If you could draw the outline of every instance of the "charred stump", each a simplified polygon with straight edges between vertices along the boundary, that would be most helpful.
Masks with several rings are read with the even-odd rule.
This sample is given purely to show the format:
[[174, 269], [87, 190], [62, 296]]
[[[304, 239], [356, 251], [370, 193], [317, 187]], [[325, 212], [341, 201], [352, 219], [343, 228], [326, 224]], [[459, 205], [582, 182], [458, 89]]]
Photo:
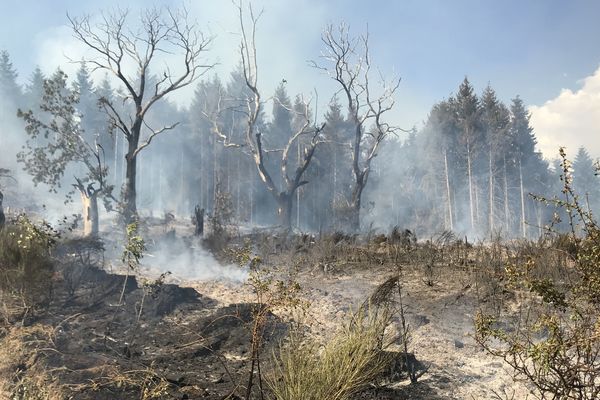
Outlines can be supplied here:
[[193, 223], [194, 221], [195, 228], [194, 235], [197, 236], [203, 236], [204, 228], [204, 219], [205, 209], [199, 207], [201, 206], [197, 205], [194, 210]]
[[5, 223], [5, 216], [3, 208], [3, 194], [0, 190], [0, 230], [2, 229]]

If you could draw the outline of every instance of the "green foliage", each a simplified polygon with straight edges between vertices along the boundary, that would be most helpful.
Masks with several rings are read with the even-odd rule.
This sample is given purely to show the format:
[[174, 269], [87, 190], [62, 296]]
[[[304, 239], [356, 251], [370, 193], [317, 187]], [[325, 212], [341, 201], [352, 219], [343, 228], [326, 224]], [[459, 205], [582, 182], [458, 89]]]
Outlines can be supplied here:
[[7, 224], [0, 232], [0, 299], [3, 309], [4, 319], [9, 321], [16, 315], [24, 317], [46, 302], [51, 297], [52, 281], [54, 266], [51, 251], [59, 235], [50, 225], [44, 222], [36, 224], [24, 215], [20, 215], [13, 221]]
[[[68, 76], [59, 69], [48, 79], [43, 79], [43, 89], [42, 98], [38, 110], [18, 111], [18, 116], [24, 120], [28, 139], [22, 151], [17, 154], [18, 161], [23, 164], [24, 168], [33, 178], [34, 184], [43, 183], [47, 184], [52, 192], [57, 192], [67, 168], [72, 164], [78, 164], [83, 167], [85, 172], [75, 178], [77, 188], [83, 192], [92, 192], [101, 191], [108, 211], [112, 208], [109, 200], [113, 200], [112, 193], [113, 187], [106, 182], [108, 171], [104, 158], [104, 150], [93, 139], [88, 138], [82, 126], [82, 120], [85, 120], [77, 108], [80, 100], [80, 93], [76, 90], [69, 89], [67, 83]], [[72, 193], [68, 193], [67, 202], [71, 199]], [[92, 185], [97, 185], [100, 189], [94, 189]]]
[[127, 266], [129, 271], [135, 272], [139, 269], [140, 261], [143, 257], [143, 254], [146, 249], [144, 240], [138, 230], [138, 222], [134, 221], [126, 226], [126, 241], [122, 255], [122, 262]]
[[563, 149], [561, 149], [563, 176], [563, 199], [544, 200], [566, 210], [571, 231], [567, 239], [563, 233], [553, 242], [569, 249], [563, 253], [568, 260], [565, 267], [558, 276], [543, 277], [546, 268], [542, 254], [529, 256], [525, 261], [510, 263], [506, 266], [507, 286], [513, 290], [521, 290], [529, 293], [529, 304], [511, 328], [497, 318], [480, 312], [475, 319], [476, 339], [489, 353], [502, 358], [513, 368], [518, 375], [532, 384], [538, 397], [542, 399], [598, 399], [600, 391], [600, 227], [587, 210], [580, 206], [578, 194], [573, 189], [569, 162]]

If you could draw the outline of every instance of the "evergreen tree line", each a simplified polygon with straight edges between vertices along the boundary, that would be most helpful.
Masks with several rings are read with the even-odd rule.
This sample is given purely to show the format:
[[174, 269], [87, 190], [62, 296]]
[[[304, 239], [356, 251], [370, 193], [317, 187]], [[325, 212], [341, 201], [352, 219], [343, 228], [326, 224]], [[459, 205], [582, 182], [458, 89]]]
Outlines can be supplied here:
[[[367, 188], [363, 226], [370, 221], [383, 228], [398, 225], [426, 234], [445, 229], [477, 235], [500, 232], [508, 236], [535, 236], [552, 217], [554, 210], [534, 200], [529, 193], [552, 197], [560, 192], [559, 166], [549, 164], [536, 149], [536, 139], [523, 101], [517, 96], [508, 107], [499, 100], [490, 85], [478, 96], [466, 77], [455, 95], [434, 105], [422, 129], [413, 132], [404, 140], [389, 140], [375, 160], [371, 186]], [[225, 82], [217, 76], [199, 82], [189, 107], [179, 108], [167, 100], [159, 102], [148, 120], [160, 124], [182, 121], [172, 132], [157, 137], [156, 143], [140, 154], [138, 180], [139, 209], [159, 215], [167, 211], [187, 216], [197, 204], [211, 214], [219, 196], [226, 195], [235, 218], [242, 223], [267, 225], [276, 223], [275, 201], [261, 183], [252, 160], [242, 154], [243, 148], [223, 146], [213, 131], [210, 115], [217, 115], [220, 127], [234, 142], [244, 134], [245, 117], [234, 104], [248, 91], [241, 70], [235, 70]], [[309, 110], [313, 117], [317, 112], [324, 125], [322, 139], [304, 176], [309, 183], [296, 190], [291, 223], [299, 229], [318, 231], [343, 229], [347, 223], [352, 184], [352, 125], [342, 104], [335, 97], [325, 110]], [[119, 99], [124, 95], [105, 78], [96, 85], [83, 64], [72, 81], [70, 89], [78, 94], [81, 125], [87, 136], [101, 146], [112, 185], [119, 189], [124, 183], [126, 143], [122, 136], [111, 132], [107, 117], [98, 104], [98, 98]], [[10, 129], [3, 129], [1, 167], [17, 168], [14, 158], [26, 139], [15, 110], [36, 110], [44, 100], [43, 90], [44, 74], [36, 67], [24, 88], [17, 83], [17, 74], [6, 51], [0, 52], [0, 123]], [[300, 108], [304, 106], [300, 96], [290, 96], [283, 81], [275, 91], [269, 116], [261, 115], [257, 127], [263, 135], [264, 146], [269, 149], [266, 162], [277, 172], [278, 152], [286, 145], [290, 131], [302, 125]], [[600, 209], [600, 185], [594, 173], [593, 162], [586, 151], [580, 148], [573, 165], [575, 186], [592, 209]], [[290, 157], [290, 164], [295, 165], [308, 145], [300, 139]]]
[[[551, 222], [560, 230], [567, 218], [559, 212], [557, 221], [555, 207], [536, 200], [533, 194], [547, 199], [561, 198], [561, 181], [562, 167], [558, 158], [550, 164], [536, 148], [536, 138], [530, 123], [530, 117], [522, 99], [517, 95], [508, 106], [500, 101], [490, 84], [478, 95], [466, 77], [455, 94], [433, 106], [423, 127], [418, 133], [412, 132], [406, 141], [399, 141], [387, 147], [379, 162], [380, 173], [371, 194], [381, 195], [378, 200], [371, 195], [371, 202], [379, 201], [379, 210], [392, 210], [386, 218], [398, 224], [412, 226], [419, 232], [430, 233], [446, 229], [489, 238], [493, 233], [508, 237], [538, 237]], [[575, 189], [582, 197], [582, 203], [591, 210], [600, 210], [600, 182], [595, 175], [594, 162], [582, 146], [575, 155], [571, 170]], [[400, 166], [391, 173], [387, 170], [394, 165]], [[379, 214], [375, 218], [385, 217]]]

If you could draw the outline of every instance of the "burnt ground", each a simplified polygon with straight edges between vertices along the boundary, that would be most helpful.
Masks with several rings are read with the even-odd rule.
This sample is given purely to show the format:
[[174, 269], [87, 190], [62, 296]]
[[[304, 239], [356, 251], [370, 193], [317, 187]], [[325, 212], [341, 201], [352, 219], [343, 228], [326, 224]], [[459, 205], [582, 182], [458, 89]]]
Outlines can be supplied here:
[[[51, 306], [39, 316], [27, 318], [23, 327], [18, 324], [4, 332], [0, 354], [0, 375], [5, 393], [0, 390], [0, 398], [8, 398], [9, 391], [18, 393], [14, 398], [29, 399], [127, 399], [150, 398], [181, 399], [210, 399], [237, 398], [233, 393], [246, 374], [253, 303], [237, 303], [224, 306], [192, 289], [170, 284], [162, 284], [152, 288], [142, 288], [134, 277], [128, 277], [122, 305], [119, 301], [125, 276], [110, 274], [93, 267], [88, 267], [74, 294], [70, 296], [61, 281], [57, 283]], [[271, 314], [264, 340], [269, 342], [285, 328]]]
[[[23, 399], [227, 399], [245, 398], [245, 389], [249, 377], [252, 321], [256, 297], [249, 284], [220, 280], [199, 281], [172, 277], [169, 283], [152, 284], [160, 273], [154, 269], [143, 269], [137, 279], [129, 276], [121, 304], [124, 275], [110, 273], [91, 265], [90, 258], [79, 257], [79, 269], [64, 260], [55, 279], [52, 301], [46, 309], [0, 331], [0, 398]], [[434, 275], [409, 259], [388, 263], [379, 248], [357, 251], [355, 255], [336, 258], [336, 250], [305, 243], [305, 238], [298, 243], [285, 246], [255, 243], [255, 253], [260, 253], [264, 268], [277, 277], [294, 277], [301, 287], [300, 297], [310, 303], [304, 323], [309, 330], [326, 340], [342, 322], [348, 310], [355, 309], [402, 264], [404, 300], [411, 334], [409, 349], [427, 372], [413, 385], [399, 375], [387, 377], [358, 395], [360, 399], [487, 399], [499, 394], [526, 398], [524, 386], [514, 383], [509, 371], [499, 361], [483, 353], [472, 338], [473, 317], [478, 308], [496, 306], [497, 300], [488, 299], [490, 289], [479, 284], [468, 267], [438, 266]], [[263, 339], [263, 370], [268, 370], [269, 355], [285, 335], [287, 315], [276, 312], [268, 315]], [[507, 298], [502, 307], [510, 308], [512, 300]], [[259, 398], [257, 390], [251, 398]]]

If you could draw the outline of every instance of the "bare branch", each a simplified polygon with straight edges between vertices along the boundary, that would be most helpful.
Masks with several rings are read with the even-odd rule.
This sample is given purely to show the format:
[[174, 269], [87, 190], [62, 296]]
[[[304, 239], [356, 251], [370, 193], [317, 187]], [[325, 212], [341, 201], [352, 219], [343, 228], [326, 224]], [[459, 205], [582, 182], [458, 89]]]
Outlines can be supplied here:
[[[379, 72], [382, 89], [380, 93], [376, 95], [373, 90], [374, 86], [370, 80], [371, 70], [371, 62], [368, 31], [362, 36], [355, 38], [350, 37], [348, 28], [345, 24], [341, 24], [335, 30], [332, 25], [328, 25], [324, 31], [321, 38], [324, 48], [321, 56], [322, 64], [312, 60], [311, 65], [315, 68], [324, 72], [339, 85], [339, 91], [344, 97], [348, 112], [348, 120], [353, 123], [354, 135], [352, 143], [352, 169], [354, 177], [354, 186], [351, 203], [357, 216], [359, 212], [362, 192], [367, 183], [372, 160], [376, 155], [383, 140], [401, 129], [391, 125], [383, 120], [386, 113], [393, 109], [395, 104], [394, 95], [399, 86], [400, 79], [395, 79], [388, 83]], [[368, 131], [367, 123], [373, 123], [373, 129]], [[353, 227], [358, 228], [358, 216]]]
[[166, 131], [174, 129], [175, 127], [179, 125], [179, 122], [166, 126], [162, 127], [161, 129], [155, 130], [153, 130], [144, 120], [144, 124], [151, 132], [150, 136], [148, 137], [146, 141], [137, 147], [133, 154], [133, 157], [136, 157], [138, 153], [146, 147], [149, 146], [154, 137]]

